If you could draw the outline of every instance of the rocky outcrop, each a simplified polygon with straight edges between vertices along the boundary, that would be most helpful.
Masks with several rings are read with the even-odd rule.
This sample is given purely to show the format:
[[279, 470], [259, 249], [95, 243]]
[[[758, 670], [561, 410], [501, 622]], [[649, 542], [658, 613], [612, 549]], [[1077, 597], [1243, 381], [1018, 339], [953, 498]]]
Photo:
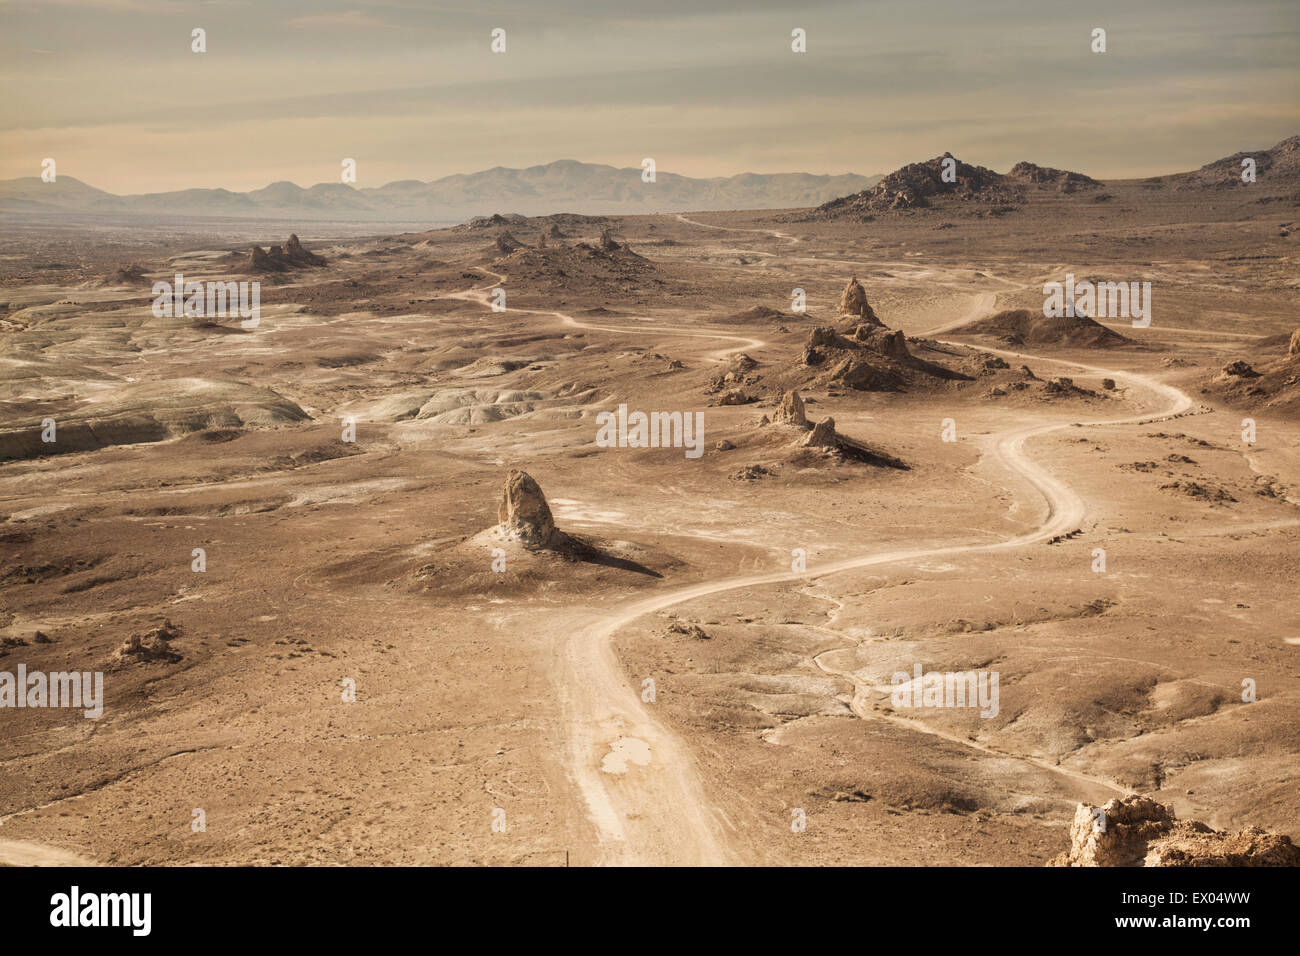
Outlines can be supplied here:
[[854, 276], [846, 285], [842, 293], [838, 308], [838, 315], [860, 318], [865, 323], [879, 326], [883, 324], [875, 314], [866, 297], [864, 288]]
[[756, 397], [741, 388], [730, 388], [720, 393], [718, 398], [716, 404], [720, 406], [735, 406], [749, 404], [756, 401]]
[[773, 421], [806, 429], [810, 427], [806, 415], [804, 401], [797, 391], [789, 391], [784, 395], [780, 404], [773, 414]]
[[249, 271], [260, 272], [281, 272], [286, 270], [286, 265], [274, 259], [260, 247], [255, 245], [250, 248]]
[[1250, 364], [1242, 360], [1236, 360], [1222, 367], [1221, 377], [1244, 377], [1255, 378], [1260, 376], [1260, 373], [1255, 370]]
[[256, 245], [252, 247], [248, 264], [249, 270], [255, 272], [283, 272], [298, 268], [322, 266], [326, 263], [325, 259], [305, 249], [296, 234], [292, 234], [284, 245], [272, 245], [265, 251]]
[[[942, 379], [970, 380], [970, 376], [913, 356], [903, 332], [882, 326], [878, 321], [859, 321], [849, 335], [842, 334], [829, 325], [810, 328], [807, 342], [799, 358], [800, 367], [818, 369], [815, 380], [830, 386], [842, 386], [862, 391], [901, 391], [911, 385]], [[854, 293], [846, 289], [845, 299], [854, 299]], [[869, 313], [871, 307], [863, 306]]]
[[1269, 833], [1257, 827], [1248, 827], [1236, 834], [1216, 831], [1201, 822], [1177, 820], [1171, 809], [1147, 797], [1132, 796], [1113, 799], [1100, 808], [1079, 803], [1070, 830], [1070, 848], [1052, 860], [1050, 866], [1087, 867], [1225, 866], [1232, 867], [1300, 865], [1300, 851], [1287, 836]]
[[927, 161], [907, 165], [886, 176], [876, 185], [864, 191], [830, 201], [812, 211], [810, 218], [819, 219], [854, 218], [868, 222], [876, 214], [897, 210], [924, 209], [941, 200], [975, 201], [989, 205], [1018, 202], [1022, 197], [1021, 189], [1027, 180], [1002, 175], [984, 167], [969, 165], [946, 153]]
[[848, 356], [832, 367], [830, 374], [831, 381], [859, 391], [901, 391], [905, 384], [905, 378], [894, 368], [869, 360]]
[[845, 340], [831, 326], [818, 326], [810, 329], [807, 344], [808, 348], [825, 347], [831, 347], [840, 348], [847, 347]]
[[1042, 167], [1027, 161], [1014, 165], [1007, 175], [1007, 179], [1034, 184], [1055, 186], [1062, 192], [1070, 193], [1082, 188], [1094, 188], [1102, 186], [1100, 182], [1080, 173], [1048, 167]]
[[872, 351], [901, 363], [908, 363], [913, 358], [906, 344], [906, 338], [900, 330], [888, 330], [882, 326], [858, 325], [852, 335], [852, 339]]
[[116, 653], [118, 660], [128, 663], [139, 663], [160, 661], [172, 663], [180, 660], [182, 655], [173, 650], [170, 642], [181, 636], [180, 629], [166, 619], [162, 625], [143, 634], [132, 633]]
[[507, 476], [498, 510], [499, 527], [503, 536], [519, 542], [528, 548], [549, 548], [557, 544], [561, 535], [556, 529], [550, 508], [542, 491], [534, 479], [524, 471], [512, 469]]
[[502, 231], [495, 241], [495, 249], [502, 255], [507, 255], [523, 247], [524, 244], [519, 241], [508, 231]]
[[326, 260], [322, 257], [311, 252], [304, 248], [296, 234], [291, 234], [283, 249], [283, 256], [290, 262], [298, 266], [317, 265], [324, 265]]
[[599, 245], [602, 250], [606, 252], [613, 252], [623, 247], [615, 241], [610, 230], [606, 227], [601, 233], [599, 240]]
[[1289, 342], [1288, 355], [1292, 357], [1300, 356], [1300, 328], [1293, 332]]
[[802, 440], [802, 444], [809, 447], [830, 448], [838, 448], [840, 444], [835, 428], [834, 418], [828, 417], [813, 426], [811, 430]]
[[1000, 341], [1014, 347], [1041, 346], [1098, 349], [1133, 348], [1139, 346], [1134, 340], [1122, 335], [1086, 316], [1045, 317], [1040, 310], [1018, 309], [1001, 311], [963, 327], [962, 334], [986, 335], [995, 337]]

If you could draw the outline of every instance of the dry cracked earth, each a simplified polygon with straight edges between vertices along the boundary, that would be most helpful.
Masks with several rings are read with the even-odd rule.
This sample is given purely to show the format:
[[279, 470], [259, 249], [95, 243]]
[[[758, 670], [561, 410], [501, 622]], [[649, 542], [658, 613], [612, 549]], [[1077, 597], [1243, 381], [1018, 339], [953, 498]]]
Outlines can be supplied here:
[[[850, 222], [782, 213], [511, 219], [386, 238], [303, 237], [323, 263], [258, 264], [226, 237], [12, 230], [0, 249], [0, 669], [103, 671], [103, 716], [46, 708], [0, 710], [0, 859], [10, 863], [80, 860], [104, 864], [532, 864], [672, 863], [1042, 865], [1067, 848], [1077, 805], [1142, 794], [1213, 827], [1300, 835], [1300, 611], [1300, 356], [1287, 354], [1296, 319], [1294, 206], [1220, 196], [1196, 203], [1111, 184], [1108, 203], [1066, 197], [992, 216], [921, 210]], [[1042, 323], [1043, 284], [1066, 276], [1152, 282], [1152, 322]], [[261, 281], [261, 321], [154, 317], [151, 283], [186, 278]], [[598, 413], [634, 410], [703, 413], [702, 451], [598, 445]], [[894, 706], [892, 674], [996, 670], [998, 708]], [[510, 470], [532, 476], [566, 545], [532, 548], [497, 527]], [[841, 295], [856, 276], [872, 314], [840, 315]]]

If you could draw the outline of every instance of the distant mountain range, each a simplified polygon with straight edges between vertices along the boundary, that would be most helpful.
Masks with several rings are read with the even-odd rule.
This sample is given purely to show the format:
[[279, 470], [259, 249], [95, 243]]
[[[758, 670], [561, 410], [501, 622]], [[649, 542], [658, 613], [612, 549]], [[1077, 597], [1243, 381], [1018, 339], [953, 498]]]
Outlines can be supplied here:
[[170, 192], [118, 196], [62, 174], [50, 184], [34, 176], [0, 182], [0, 212], [24, 214], [89, 214], [267, 219], [344, 220], [375, 222], [457, 222], [494, 213], [541, 215], [564, 212], [595, 215], [807, 207], [874, 186], [881, 176], [747, 173], [723, 178], [700, 179], [659, 171], [653, 184], [642, 182], [642, 170], [564, 160], [523, 169], [499, 167], [471, 174], [457, 174], [430, 182], [402, 180], [379, 187], [357, 187], [341, 183], [321, 183], [306, 189], [286, 180], [249, 192], [197, 188]]
[[[832, 199], [794, 219], [870, 219], [881, 213], [927, 209], [935, 204], [974, 203], [994, 208], [1023, 202], [1037, 195], [1097, 192], [1104, 184], [1080, 173], [1020, 162], [1005, 174], [963, 162], [948, 153], [923, 162], [909, 164], [882, 177], [862, 191]], [[1292, 136], [1270, 148], [1238, 153], [1212, 162], [1192, 171], [1139, 180], [1113, 180], [1108, 185], [1137, 184], [1146, 189], [1215, 190], [1246, 188], [1263, 195], [1289, 194], [1300, 199], [1300, 136]], [[1243, 180], [1243, 160], [1253, 161], [1255, 178], [1249, 182]], [[1112, 198], [1107, 194], [1099, 194], [1102, 200]]]

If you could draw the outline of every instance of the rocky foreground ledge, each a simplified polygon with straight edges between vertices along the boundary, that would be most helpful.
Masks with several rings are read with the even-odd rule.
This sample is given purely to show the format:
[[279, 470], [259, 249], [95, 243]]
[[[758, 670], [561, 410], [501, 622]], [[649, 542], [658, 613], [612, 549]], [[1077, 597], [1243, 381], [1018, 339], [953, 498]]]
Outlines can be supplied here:
[[1235, 834], [1215, 830], [1200, 821], [1178, 821], [1171, 809], [1149, 798], [1134, 796], [1108, 801], [1101, 808], [1079, 803], [1070, 831], [1071, 843], [1069, 850], [1050, 861], [1049, 866], [1080, 867], [1263, 867], [1300, 865], [1300, 851], [1288, 836], [1269, 833], [1257, 827], [1248, 827]]

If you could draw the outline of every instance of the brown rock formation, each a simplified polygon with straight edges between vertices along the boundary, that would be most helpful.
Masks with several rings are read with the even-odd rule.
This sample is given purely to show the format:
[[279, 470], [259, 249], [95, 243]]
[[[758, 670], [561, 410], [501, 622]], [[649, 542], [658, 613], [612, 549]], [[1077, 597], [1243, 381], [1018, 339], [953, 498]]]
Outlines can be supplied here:
[[528, 548], [545, 548], [554, 546], [559, 538], [549, 506], [541, 489], [530, 475], [520, 470], [512, 469], [507, 476], [498, 510], [500, 529], [504, 536], [518, 541]]
[[802, 444], [810, 447], [839, 448], [839, 441], [835, 429], [835, 424], [833, 418], [829, 417], [815, 424], [811, 431], [804, 437]]
[[819, 346], [844, 347], [843, 338], [830, 326], [818, 326], [810, 329], [808, 338], [807, 347], [814, 348]]
[[509, 231], [503, 231], [497, 238], [495, 242], [496, 249], [503, 255], [507, 255], [516, 250], [523, 247], [523, 243], [519, 242]]
[[1288, 356], [1300, 356], [1300, 329], [1296, 329], [1292, 334], [1289, 344]]
[[900, 362], [906, 363], [912, 359], [904, 334], [898, 330], [888, 330], [881, 326], [858, 325], [853, 332], [853, 339], [875, 352]]
[[1255, 378], [1260, 376], [1260, 373], [1256, 371], [1253, 367], [1243, 360], [1236, 360], [1229, 363], [1223, 367], [1220, 377], [1232, 376], [1233, 377], [1244, 377]]
[[858, 317], [868, 324], [883, 325], [875, 314], [867, 300], [863, 287], [854, 276], [844, 288], [840, 301], [838, 315]]
[[251, 249], [249, 264], [250, 271], [263, 272], [273, 272], [284, 271], [286, 267], [283, 263], [273, 258], [259, 246], [253, 245]]
[[304, 248], [296, 234], [291, 234], [283, 250], [284, 258], [298, 265], [323, 265], [326, 260]]
[[796, 390], [785, 393], [779, 406], [773, 415], [773, 421], [796, 426], [805, 429], [809, 428], [810, 424], [806, 417], [804, 401]]
[[325, 259], [305, 249], [296, 234], [291, 234], [287, 242], [282, 246], [278, 244], [271, 245], [266, 252], [258, 246], [252, 246], [249, 262], [249, 271], [264, 272], [282, 272], [294, 268], [324, 265]]
[[1256, 827], [1248, 827], [1236, 834], [1216, 831], [1201, 822], [1177, 820], [1170, 808], [1148, 798], [1132, 796], [1110, 801], [1100, 808], [1079, 803], [1070, 830], [1071, 845], [1069, 850], [1050, 861], [1049, 866], [1091, 867], [1156, 866], [1300, 866], [1300, 851], [1287, 836], [1268, 833]]

